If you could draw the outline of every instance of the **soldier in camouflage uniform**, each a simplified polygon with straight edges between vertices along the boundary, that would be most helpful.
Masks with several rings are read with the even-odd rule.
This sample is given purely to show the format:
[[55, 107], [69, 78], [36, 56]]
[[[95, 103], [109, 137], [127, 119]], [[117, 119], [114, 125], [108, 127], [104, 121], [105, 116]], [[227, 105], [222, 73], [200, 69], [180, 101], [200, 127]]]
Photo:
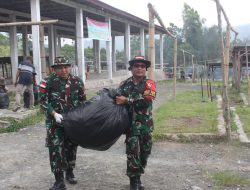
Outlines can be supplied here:
[[49, 150], [49, 154], [51, 169], [55, 176], [56, 181], [51, 189], [52, 190], [62, 190], [66, 189], [64, 182], [64, 176], [63, 171], [66, 171], [66, 180], [71, 184], [76, 184], [77, 182], [75, 178], [73, 173], [73, 169], [75, 166], [77, 148], [76, 144], [70, 141], [64, 134], [64, 129], [57, 123], [61, 123], [63, 118], [61, 113], [65, 112], [81, 104], [86, 100], [86, 96], [84, 90], [84, 85], [81, 79], [77, 77], [70, 74], [70, 65], [67, 60], [63, 57], [57, 57], [52, 67], [54, 71], [47, 79], [46, 81], [41, 81], [40, 86], [40, 93], [41, 109], [45, 112], [46, 118], [46, 131], [47, 129], [46, 145]]
[[137, 56], [129, 62], [130, 65], [129, 69], [132, 73], [132, 77], [129, 78], [121, 83], [120, 87], [121, 91], [121, 96], [116, 96], [116, 104], [125, 104], [128, 106], [130, 121], [130, 127], [126, 133], [126, 141], [127, 167], [127, 175], [130, 179], [130, 190], [143, 190], [144, 187], [140, 179], [141, 174], [143, 174], [146, 166], [148, 158], [151, 152], [152, 144], [153, 118], [152, 120], [152, 102], [155, 98], [156, 94], [156, 89], [154, 81], [146, 78], [146, 71], [149, 66], [150, 68], [150, 61], [145, 60], [143, 56]]

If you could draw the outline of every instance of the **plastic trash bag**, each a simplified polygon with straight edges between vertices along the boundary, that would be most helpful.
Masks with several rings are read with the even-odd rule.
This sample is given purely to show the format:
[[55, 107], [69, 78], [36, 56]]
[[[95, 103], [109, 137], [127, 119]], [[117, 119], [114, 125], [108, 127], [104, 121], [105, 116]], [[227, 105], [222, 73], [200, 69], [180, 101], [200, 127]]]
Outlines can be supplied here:
[[115, 102], [115, 96], [118, 95], [116, 89], [102, 89], [98, 94], [88, 101], [83, 105], [73, 109], [67, 113], [62, 114], [63, 116], [62, 126], [64, 127], [65, 133], [72, 141], [78, 144], [82, 147], [101, 151], [106, 150], [112, 146], [119, 138], [124, 132], [129, 125], [129, 118], [127, 110], [125, 105], [117, 105]]
[[0, 91], [0, 109], [7, 109], [9, 106], [9, 101], [10, 103], [9, 98], [9, 97], [7, 93], [1, 93]]

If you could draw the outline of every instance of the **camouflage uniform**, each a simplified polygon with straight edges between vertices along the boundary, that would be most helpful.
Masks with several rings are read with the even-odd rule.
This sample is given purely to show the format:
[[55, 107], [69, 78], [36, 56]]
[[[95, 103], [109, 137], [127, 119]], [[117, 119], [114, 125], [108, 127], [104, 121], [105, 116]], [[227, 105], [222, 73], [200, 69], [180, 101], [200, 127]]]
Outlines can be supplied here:
[[70, 169], [75, 167], [76, 154], [77, 150], [77, 145], [72, 142], [66, 137], [65, 137], [63, 128], [57, 125], [55, 120], [51, 113], [54, 111], [58, 113], [62, 113], [71, 109], [77, 106], [86, 100], [86, 96], [84, 92], [84, 85], [80, 78], [70, 75], [66, 81], [60, 78], [55, 74], [51, 74], [48, 78], [46, 82], [42, 81], [40, 84], [40, 93], [41, 109], [45, 112], [46, 118], [46, 131], [47, 129], [46, 145], [49, 149], [51, 169], [53, 173], [62, 172], [63, 170]]
[[[124, 81], [120, 86], [121, 92], [123, 96], [127, 97], [129, 114], [130, 118], [131, 126], [126, 133], [126, 141], [127, 167], [127, 175], [130, 177], [139, 176], [143, 173], [145, 168], [147, 164], [147, 160], [150, 154], [151, 154], [152, 142], [153, 121], [152, 114], [152, 100], [147, 100], [144, 95], [146, 91], [145, 90], [146, 83], [147, 81], [146, 77], [138, 84], [134, 84], [131, 77]], [[155, 91], [154, 94], [155, 97]]]

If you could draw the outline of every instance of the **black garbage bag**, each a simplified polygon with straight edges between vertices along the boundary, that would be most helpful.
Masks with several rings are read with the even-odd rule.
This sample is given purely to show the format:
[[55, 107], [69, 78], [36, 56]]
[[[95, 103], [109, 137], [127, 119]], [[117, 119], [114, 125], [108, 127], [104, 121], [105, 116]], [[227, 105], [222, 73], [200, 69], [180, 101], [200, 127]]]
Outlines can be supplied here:
[[9, 98], [8, 94], [3, 92], [4, 93], [0, 92], [0, 109], [7, 109], [9, 106], [9, 101], [10, 103]]
[[109, 149], [119, 138], [124, 132], [129, 125], [129, 119], [127, 110], [125, 105], [117, 105], [114, 98], [117, 94], [116, 89], [102, 89], [98, 94], [88, 101], [83, 105], [73, 109], [67, 113], [62, 114], [64, 119], [63, 118], [62, 125], [65, 130], [65, 134], [74, 142], [80, 145], [81, 147], [90, 149], [103, 151]]

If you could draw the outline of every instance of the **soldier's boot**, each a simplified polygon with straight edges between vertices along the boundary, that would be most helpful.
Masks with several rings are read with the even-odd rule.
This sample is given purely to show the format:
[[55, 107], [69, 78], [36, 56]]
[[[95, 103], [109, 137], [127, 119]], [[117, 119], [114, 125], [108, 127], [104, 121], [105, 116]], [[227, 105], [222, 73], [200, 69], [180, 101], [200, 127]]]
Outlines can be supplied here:
[[53, 186], [53, 187], [50, 188], [50, 190], [66, 190], [66, 185], [65, 187], [63, 172], [57, 172], [59, 173], [55, 173], [55, 178], [56, 180]]
[[140, 176], [137, 177], [137, 178], [139, 190], [144, 190], [144, 185], [141, 181]]
[[136, 177], [130, 177], [130, 190], [139, 190], [138, 178]]
[[73, 173], [73, 169], [67, 169], [66, 172], [66, 180], [71, 184], [76, 184], [77, 182], [77, 181]]

